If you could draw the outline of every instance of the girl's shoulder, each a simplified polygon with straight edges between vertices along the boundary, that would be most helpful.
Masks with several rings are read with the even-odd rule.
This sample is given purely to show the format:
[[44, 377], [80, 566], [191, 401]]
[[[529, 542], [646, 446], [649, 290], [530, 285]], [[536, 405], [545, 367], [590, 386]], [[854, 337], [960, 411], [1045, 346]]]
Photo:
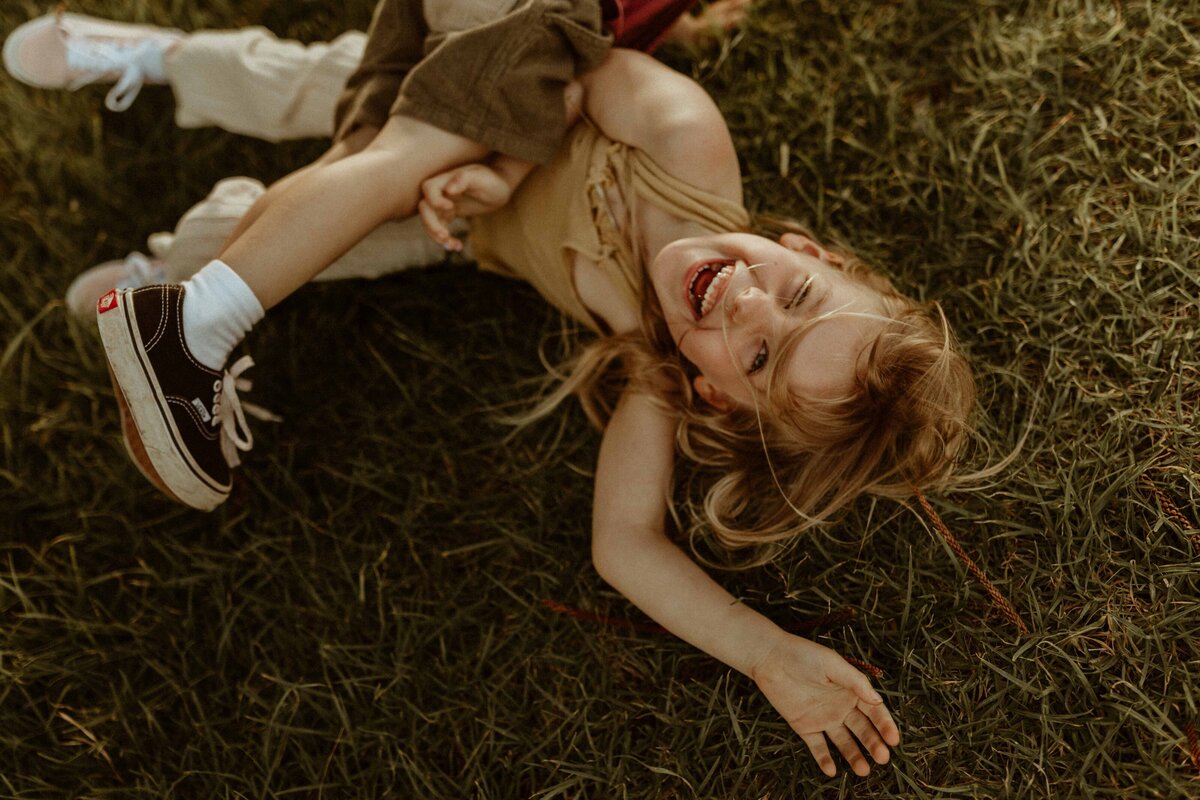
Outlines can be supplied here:
[[718, 107], [705, 90], [693, 80], [645, 54], [616, 48], [601, 66], [581, 78], [585, 88], [585, 108], [588, 116], [608, 138], [626, 143], [640, 150], [675, 178], [708, 192], [738, 203], [742, 202], [740, 169], [730, 134]]

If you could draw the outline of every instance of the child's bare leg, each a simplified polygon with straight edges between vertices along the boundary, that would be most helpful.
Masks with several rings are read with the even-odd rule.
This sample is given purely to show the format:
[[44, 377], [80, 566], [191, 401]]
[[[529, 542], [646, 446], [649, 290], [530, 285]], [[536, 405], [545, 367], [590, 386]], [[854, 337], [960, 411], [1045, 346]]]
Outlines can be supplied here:
[[195, 508], [210, 509], [224, 501], [231, 488], [231, 467], [238, 463], [238, 451], [253, 446], [237, 391], [243, 384], [237, 377], [251, 363], [244, 358], [226, 370], [229, 353], [265, 312], [328, 265], [385, 220], [414, 213], [422, 179], [486, 155], [487, 147], [411, 118], [393, 116], [366, 149], [330, 163], [316, 165], [291, 181], [217, 260], [211, 262], [181, 286], [155, 285], [132, 291], [113, 290], [98, 300], [97, 320], [122, 410], [130, 422], [125, 427], [126, 440], [144, 474], [167, 494]]
[[359, 128], [349, 136], [335, 144], [313, 163], [291, 173], [273, 183], [264, 194], [257, 199], [231, 232], [221, 248], [222, 253], [247, 230], [261, 215], [265, 209], [303, 175], [325, 164], [329, 164], [362, 151], [379, 134], [379, 128], [365, 126]]
[[307, 168], [266, 204], [257, 218], [218, 256], [248, 285], [265, 310], [273, 306], [308, 281], [383, 221], [415, 213], [422, 179], [458, 165], [485, 157], [487, 147], [410, 117], [394, 116], [364, 150], [333, 162]]

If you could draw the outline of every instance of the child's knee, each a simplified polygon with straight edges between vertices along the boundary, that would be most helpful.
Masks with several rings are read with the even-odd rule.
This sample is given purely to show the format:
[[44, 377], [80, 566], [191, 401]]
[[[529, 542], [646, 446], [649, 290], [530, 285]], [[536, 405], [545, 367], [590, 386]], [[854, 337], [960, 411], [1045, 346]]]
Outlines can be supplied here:
[[335, 144], [318, 159], [318, 163], [326, 164], [335, 162], [350, 155], [361, 152], [371, 144], [379, 134], [380, 128], [364, 125], [355, 129], [345, 138]]
[[406, 174], [413, 175], [420, 180], [461, 164], [482, 159], [489, 153], [488, 148], [459, 134], [453, 133], [421, 119], [401, 114], [391, 116], [377, 135], [362, 152], [379, 156], [386, 155], [404, 158]]
[[423, 144], [425, 140], [433, 140], [440, 137], [451, 137], [455, 136], [417, 118], [402, 114], [392, 114], [364, 149], [375, 151], [386, 151], [399, 150]]

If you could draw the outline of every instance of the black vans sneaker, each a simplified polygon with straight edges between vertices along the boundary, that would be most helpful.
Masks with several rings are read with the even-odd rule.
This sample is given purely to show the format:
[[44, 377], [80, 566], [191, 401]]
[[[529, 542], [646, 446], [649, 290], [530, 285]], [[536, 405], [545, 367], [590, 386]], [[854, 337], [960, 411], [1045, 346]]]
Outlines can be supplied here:
[[[144, 475], [159, 489], [180, 502], [201, 510], [211, 510], [225, 500], [231, 489], [231, 468], [239, 463], [238, 450], [249, 450], [253, 443], [236, 389], [249, 389], [249, 382], [238, 376], [254, 362], [244, 356], [229, 371], [219, 372], [200, 364], [191, 354], [183, 338], [182, 311], [184, 289], [177, 285], [156, 285], [138, 289], [113, 289], [98, 300], [97, 319], [121, 410], [126, 449]], [[273, 416], [247, 403], [244, 411], [266, 419]]]

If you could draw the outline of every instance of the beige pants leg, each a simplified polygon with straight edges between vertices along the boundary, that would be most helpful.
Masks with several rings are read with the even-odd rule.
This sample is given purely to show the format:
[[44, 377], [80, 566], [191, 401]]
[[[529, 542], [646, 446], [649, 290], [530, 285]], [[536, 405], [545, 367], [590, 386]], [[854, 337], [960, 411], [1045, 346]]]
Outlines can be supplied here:
[[[188, 35], [167, 63], [167, 71], [177, 102], [176, 122], [182, 127], [218, 126], [226, 130], [272, 141], [331, 135], [334, 109], [343, 85], [357, 65], [366, 41], [364, 33], [345, 33], [331, 43], [307, 45], [279, 40], [262, 27], [235, 31], [204, 32]], [[164, 262], [168, 278], [176, 283], [186, 279], [213, 258], [237, 223], [265, 188], [252, 178], [228, 178], [217, 183], [209, 196], [185, 213], [172, 233], [159, 233], [149, 236], [150, 253]], [[441, 247], [429, 240], [416, 217], [404, 221], [384, 223], [315, 279], [373, 278], [410, 267], [439, 263], [447, 257]]]
[[[172, 233], [154, 233], [148, 239], [150, 254], [163, 261], [167, 278], [170, 282], [182, 282], [212, 260], [240, 219], [265, 189], [262, 183], [251, 178], [235, 177], [219, 181], [208, 196], [185, 213]], [[375, 278], [412, 267], [426, 266], [443, 262], [448, 256], [442, 248], [427, 237], [418, 219], [414, 217], [400, 222], [385, 222], [314, 278], [318, 281], [359, 278]]]
[[176, 98], [176, 123], [183, 128], [212, 126], [270, 141], [331, 136], [333, 111], [343, 86], [360, 61], [366, 40], [365, 33], [349, 32], [328, 43], [306, 45], [279, 39], [262, 27], [237, 30], [201, 32], [188, 35], [167, 61], [167, 74]]

